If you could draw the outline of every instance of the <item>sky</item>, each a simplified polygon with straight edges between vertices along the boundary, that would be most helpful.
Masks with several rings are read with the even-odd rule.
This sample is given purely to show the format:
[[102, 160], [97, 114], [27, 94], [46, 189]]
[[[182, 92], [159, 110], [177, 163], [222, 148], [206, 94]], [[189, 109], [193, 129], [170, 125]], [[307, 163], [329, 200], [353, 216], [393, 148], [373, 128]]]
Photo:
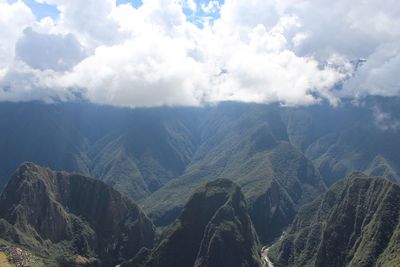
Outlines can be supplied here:
[[0, 0], [0, 101], [29, 101], [38, 100], [48, 102], [86, 100], [94, 103], [133, 107], [176, 106], [198, 106], [226, 101], [237, 101], [261, 103], [277, 102], [288, 106], [317, 104], [325, 101], [337, 106], [343, 98], [359, 99], [369, 95], [396, 96], [400, 95], [400, 30], [400, 3], [396, 0], [335, 0], [196, 0]]

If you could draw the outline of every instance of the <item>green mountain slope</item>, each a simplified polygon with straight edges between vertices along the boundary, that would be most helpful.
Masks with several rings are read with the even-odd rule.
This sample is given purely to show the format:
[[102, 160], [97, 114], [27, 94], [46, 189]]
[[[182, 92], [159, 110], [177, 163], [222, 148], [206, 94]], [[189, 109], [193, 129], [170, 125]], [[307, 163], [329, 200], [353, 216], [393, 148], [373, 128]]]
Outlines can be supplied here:
[[[12, 173], [22, 162], [29, 161], [58, 170], [82, 173], [80, 174], [96, 177], [115, 187], [136, 200], [143, 198], [159, 188], [168, 180], [181, 174], [190, 160], [196, 146], [197, 139], [195, 127], [197, 127], [198, 111], [190, 108], [184, 109], [126, 109], [94, 105], [86, 103], [76, 104], [46, 104], [34, 103], [0, 103], [0, 177], [10, 177]], [[0, 188], [6, 184], [6, 180], [0, 180]]]
[[400, 98], [376, 98], [370, 97], [356, 104], [345, 101], [338, 107], [333, 108], [325, 105], [297, 108], [290, 108], [285, 111], [283, 116], [288, 129], [289, 141], [301, 150], [312, 161], [323, 177], [328, 186], [355, 170], [361, 171], [370, 175], [384, 176], [399, 184], [400, 167], [398, 163], [400, 159], [399, 151], [400, 147], [399, 136], [400, 106]]
[[395, 266], [399, 263], [400, 247], [400, 224], [399, 220], [400, 214], [400, 187], [386, 179], [373, 177], [368, 177], [361, 173], [355, 173], [336, 183], [326, 193], [309, 204], [305, 205], [299, 212], [290, 229], [279, 242], [272, 247], [269, 254], [275, 266], [391, 266]]
[[[313, 199], [325, 190], [325, 185], [330, 185], [353, 170], [359, 170], [371, 175], [384, 176], [399, 183], [400, 145], [397, 126], [400, 119], [399, 98], [371, 98], [356, 104], [344, 101], [336, 108], [323, 103], [307, 107], [284, 107], [276, 104], [266, 105], [230, 103], [194, 108], [179, 108], [173, 107], [133, 109], [93, 105], [88, 103], [61, 103], [48, 105], [40, 103], [0, 103], [0, 177], [9, 177], [15, 168], [24, 161], [30, 161], [58, 170], [64, 170], [98, 178], [141, 204], [157, 225], [164, 226], [174, 221], [179, 214], [184, 204], [198, 186], [214, 179], [228, 177], [240, 185], [249, 204], [250, 214], [262, 243], [271, 242], [291, 222], [299, 206]], [[5, 184], [7, 180], [0, 180], [0, 187]]]
[[51, 261], [66, 262], [73, 262], [77, 257], [89, 259], [96, 262], [101, 262], [107, 266], [132, 257], [143, 247], [152, 247], [155, 235], [154, 226], [136, 204], [100, 181], [78, 175], [52, 171], [35, 165], [31, 163], [24, 163], [15, 173], [0, 197], [0, 237], [5, 241], [25, 247], [41, 257], [49, 259], [49, 266]]
[[156, 247], [152, 250], [144, 250], [132, 260], [121, 266], [161, 266], [165, 267], [206, 266], [211, 267], [260, 266], [258, 241], [248, 213], [245, 200], [238, 186], [229, 180], [219, 179], [208, 183], [197, 190], [187, 203], [178, 219], [171, 225], [165, 228]]
[[243, 138], [254, 138], [254, 150], [274, 147], [274, 141], [286, 141], [312, 161], [322, 176], [326, 184], [330, 185], [353, 170], [359, 170], [369, 174], [387, 176], [394, 181], [399, 181], [400, 144], [398, 140], [398, 127], [400, 119], [400, 98], [380, 98], [376, 97], [363, 100], [356, 104], [344, 100], [337, 108], [324, 104], [305, 107], [283, 107], [275, 104], [265, 105], [229, 103], [197, 108], [160, 108], [134, 109], [100, 106], [87, 103], [69, 103], [47, 104], [34, 102], [28, 103], [0, 103], [0, 178], [0, 187], [4, 186], [13, 171], [24, 161], [30, 161], [59, 170], [72, 171], [99, 178], [137, 200], [141, 200], [161, 188], [171, 179], [184, 175], [196, 165], [205, 165], [212, 161], [218, 161], [224, 165], [224, 153], [230, 150], [234, 153], [240, 152], [241, 148], [237, 143]]
[[201, 144], [195, 154], [192, 161], [183, 175], [170, 181], [143, 201], [144, 208], [152, 218], [157, 225], [166, 225], [174, 220], [186, 201], [198, 186], [214, 179], [228, 177], [240, 185], [248, 202], [252, 219], [262, 242], [267, 242], [278, 236], [283, 228], [291, 222], [298, 206], [311, 200], [325, 191], [325, 186], [318, 172], [304, 155], [287, 141], [285, 126], [280, 119], [279, 114], [274, 108], [266, 108], [262, 106], [251, 107], [244, 105], [235, 106], [225, 105], [216, 110], [202, 126]]

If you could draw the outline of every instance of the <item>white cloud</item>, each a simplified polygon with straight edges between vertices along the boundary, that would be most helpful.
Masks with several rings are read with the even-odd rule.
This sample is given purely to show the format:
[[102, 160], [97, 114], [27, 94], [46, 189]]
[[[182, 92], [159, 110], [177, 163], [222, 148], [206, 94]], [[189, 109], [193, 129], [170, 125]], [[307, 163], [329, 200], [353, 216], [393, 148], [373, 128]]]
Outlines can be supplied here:
[[15, 45], [18, 39], [22, 34], [24, 28], [30, 25], [34, 22], [35, 18], [31, 11], [22, 1], [18, 1], [12, 4], [8, 4], [6, 0], [0, 0], [0, 69], [5, 68], [11, 63], [14, 57], [14, 53]]
[[395, 43], [384, 44], [379, 47], [369, 56], [367, 61], [358, 70], [355, 76], [344, 84], [344, 94], [348, 96], [357, 95], [359, 96], [374, 95], [393, 96], [400, 95], [400, 81], [398, 78], [400, 71], [400, 42]]
[[[400, 69], [399, 43], [400, 37], [400, 5], [394, 0], [379, 3], [373, 0], [365, 0], [362, 5], [353, 1], [295, 0], [252, 0], [246, 1], [228, 0], [222, 5], [213, 0], [201, 5], [191, 0], [143, 0], [143, 5], [136, 9], [129, 4], [117, 5], [114, 0], [36, 0], [57, 6], [60, 13], [58, 21], [47, 17], [37, 22], [27, 6], [21, 1], [11, 4], [0, 0], [0, 99], [13, 101], [35, 99], [71, 99], [79, 92], [92, 102], [129, 106], [192, 105], [228, 100], [246, 101], [262, 103], [277, 101], [287, 105], [312, 104], [324, 99], [336, 104], [342, 96], [385, 95], [400, 95], [400, 85], [396, 76]], [[203, 29], [197, 28], [183, 12], [183, 7], [194, 12], [200, 7], [204, 13], [214, 13], [219, 10], [220, 18], [204, 17]], [[366, 63], [356, 68], [352, 62], [361, 57], [367, 59]], [[336, 84], [344, 82], [342, 90], [337, 90]]]
[[92, 49], [100, 45], [111, 45], [119, 42], [123, 37], [119, 31], [119, 24], [110, 16], [115, 6], [115, 0], [44, 0], [36, 0], [36, 1], [52, 5], [55, 5], [60, 12], [60, 17], [57, 23], [57, 28], [59, 32], [64, 34], [71, 33], [75, 35], [82, 44]]
[[45, 34], [37, 33], [30, 28], [26, 28], [24, 31], [24, 35], [18, 41], [15, 48], [16, 54], [16, 58], [25, 62], [33, 68], [42, 70], [49, 69], [60, 71], [67, 70], [74, 66], [85, 57], [85, 52], [83, 48], [72, 34], [63, 35], [57, 34]]
[[200, 64], [186, 54], [187, 46], [184, 40], [175, 39], [166, 37], [154, 36], [148, 37], [144, 36], [123, 44], [110, 47], [105, 46], [97, 48], [94, 55], [87, 58], [59, 80], [59, 86], [66, 85], [70, 87], [87, 88], [86, 96], [95, 103], [110, 103], [118, 105], [131, 106], [183, 105], [199, 105], [202, 100], [202, 92], [206, 89], [207, 81], [207, 74]]
[[209, 4], [202, 3], [204, 4], [201, 4], [201, 8], [203, 11], [204, 12], [208, 14], [209, 13], [213, 13], [217, 12], [220, 8], [220, 4], [218, 0], [211, 0], [207, 3]]
[[47, 102], [52, 102], [56, 100], [66, 101], [74, 98], [73, 92], [71, 89], [63, 87], [59, 88], [53, 86], [53, 83], [58, 74], [52, 70], [46, 70], [42, 71], [37, 69], [33, 69], [23, 62], [17, 61], [10, 66], [8, 71], [4, 75], [0, 83], [0, 99], [4, 101], [22, 101], [41, 100]]
[[376, 126], [382, 130], [396, 130], [400, 129], [400, 123], [397, 119], [393, 118], [391, 114], [380, 110], [379, 107], [375, 106], [372, 110], [373, 111], [373, 115]]
[[180, 3], [183, 7], [188, 9], [192, 12], [194, 13], [197, 12], [197, 5], [195, 1], [196, 0], [179, 0], [178, 3]]

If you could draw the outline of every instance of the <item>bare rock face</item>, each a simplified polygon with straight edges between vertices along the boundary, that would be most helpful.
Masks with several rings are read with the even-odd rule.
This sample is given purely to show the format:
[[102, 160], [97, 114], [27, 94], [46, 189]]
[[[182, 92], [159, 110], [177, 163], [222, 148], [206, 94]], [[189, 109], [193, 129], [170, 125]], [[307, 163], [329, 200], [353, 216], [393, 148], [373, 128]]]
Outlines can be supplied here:
[[311, 203], [306, 205], [300, 210], [289, 231], [271, 250], [270, 255], [275, 266], [364, 266], [399, 266], [400, 262], [400, 225], [399, 221], [400, 213], [400, 187], [386, 179], [375, 177], [369, 177], [361, 173], [355, 173], [335, 184], [323, 195]]
[[131, 261], [122, 266], [161, 266], [165, 267], [196, 266], [217, 266], [221, 267], [228, 266], [233, 267], [238, 266], [260, 266], [259, 257], [259, 245], [246, 205], [244, 198], [239, 186], [229, 180], [223, 179], [218, 179], [199, 188], [190, 199], [177, 220], [163, 231], [158, 244], [153, 250], [140, 253]]
[[[72, 253], [80, 255], [79, 258], [96, 256], [101, 262], [113, 263], [133, 257], [142, 247], [152, 247], [155, 234], [154, 226], [138, 206], [115, 190], [98, 180], [78, 175], [61, 172], [55, 172], [45, 168], [37, 166], [31, 163], [26, 163], [18, 168], [0, 197], [0, 218], [2, 218], [2, 228], [12, 242], [19, 242], [36, 249], [47, 240], [54, 244], [67, 243]], [[36, 242], [29, 242], [30, 238]]]

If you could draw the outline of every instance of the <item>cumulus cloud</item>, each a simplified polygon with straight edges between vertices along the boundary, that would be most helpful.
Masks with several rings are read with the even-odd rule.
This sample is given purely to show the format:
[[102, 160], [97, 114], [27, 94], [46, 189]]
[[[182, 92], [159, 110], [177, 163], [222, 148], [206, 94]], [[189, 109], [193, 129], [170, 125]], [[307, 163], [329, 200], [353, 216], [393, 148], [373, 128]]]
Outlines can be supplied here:
[[112, 12], [115, 7], [115, 0], [87, 0], [83, 1], [79, 0], [35, 0], [38, 2], [55, 5], [60, 12], [59, 18], [57, 22], [57, 27], [58, 31], [65, 34], [70, 33], [74, 34], [79, 40], [83, 44], [88, 47], [93, 49], [99, 45], [109, 45], [114, 44], [120, 41], [122, 37], [119, 31], [119, 24], [111, 16]]
[[42, 70], [49, 69], [57, 71], [64, 71], [70, 69], [85, 57], [85, 52], [83, 48], [72, 34], [63, 35], [57, 34], [43, 34], [37, 33], [30, 28], [26, 28], [22, 37], [20, 38], [15, 47], [16, 59], [23, 61], [33, 68]]
[[201, 94], [207, 87], [207, 74], [203, 71], [202, 66], [186, 54], [186, 43], [170, 38], [154, 38], [147, 40], [143, 37], [123, 44], [110, 47], [101, 47], [96, 50], [94, 55], [89, 57], [75, 67], [73, 71], [69, 72], [60, 79], [60, 86], [79, 87], [87, 89], [86, 94], [89, 99], [98, 103], [112, 103], [117, 105], [134, 106], [177, 105], [199, 105], [202, 98]]
[[[335, 106], [342, 97], [358, 97], [371, 94], [386, 95], [399, 95], [399, 83], [395, 76], [399, 70], [400, 5], [394, 0], [381, 3], [371, 0], [364, 1], [362, 5], [344, 0], [330, 2], [319, 0], [292, 1], [253, 0], [245, 1], [233, 0], [196, 2], [192, 0], [143, 0], [143, 4], [137, 9], [129, 4], [117, 5], [114, 0], [36, 0], [40, 2], [55, 5], [60, 12], [59, 18], [55, 20], [48, 17], [36, 22], [30, 9], [21, 0], [11, 4], [4, 0], [0, 0], [0, 40], [0, 100], [20, 101], [57, 99], [67, 101], [77, 96], [86, 98], [92, 102], [126, 106], [193, 105], [230, 100], [262, 103], [279, 102], [285, 105], [304, 105], [326, 100]], [[203, 16], [195, 20], [184, 12], [188, 9]]]
[[218, 0], [211, 0], [208, 3], [208, 4], [203, 3], [201, 4], [201, 8], [204, 12], [208, 14], [209, 13], [213, 13], [217, 12], [220, 8], [220, 4]]
[[19, 38], [22, 36], [24, 28], [32, 24], [35, 20], [34, 16], [31, 11], [22, 1], [18, 1], [14, 3], [10, 4], [5, 0], [0, 0], [0, 68], [6, 68], [13, 61], [15, 45]]
[[60, 87], [54, 87], [53, 83], [57, 78], [57, 73], [52, 70], [42, 70], [32, 68], [25, 63], [20, 61], [16, 61], [10, 66], [8, 71], [4, 75], [3, 79], [0, 82], [0, 99], [4, 101], [27, 101], [38, 100], [46, 102], [63, 101], [74, 100], [77, 92], [72, 88]]
[[349, 96], [354, 95], [363, 96], [371, 94], [373, 95], [396, 96], [400, 94], [400, 81], [397, 76], [400, 72], [400, 42], [395, 43], [383, 44], [376, 49], [368, 58], [368, 59], [358, 70], [354, 77], [346, 82], [344, 85], [345, 91], [343, 93]]

